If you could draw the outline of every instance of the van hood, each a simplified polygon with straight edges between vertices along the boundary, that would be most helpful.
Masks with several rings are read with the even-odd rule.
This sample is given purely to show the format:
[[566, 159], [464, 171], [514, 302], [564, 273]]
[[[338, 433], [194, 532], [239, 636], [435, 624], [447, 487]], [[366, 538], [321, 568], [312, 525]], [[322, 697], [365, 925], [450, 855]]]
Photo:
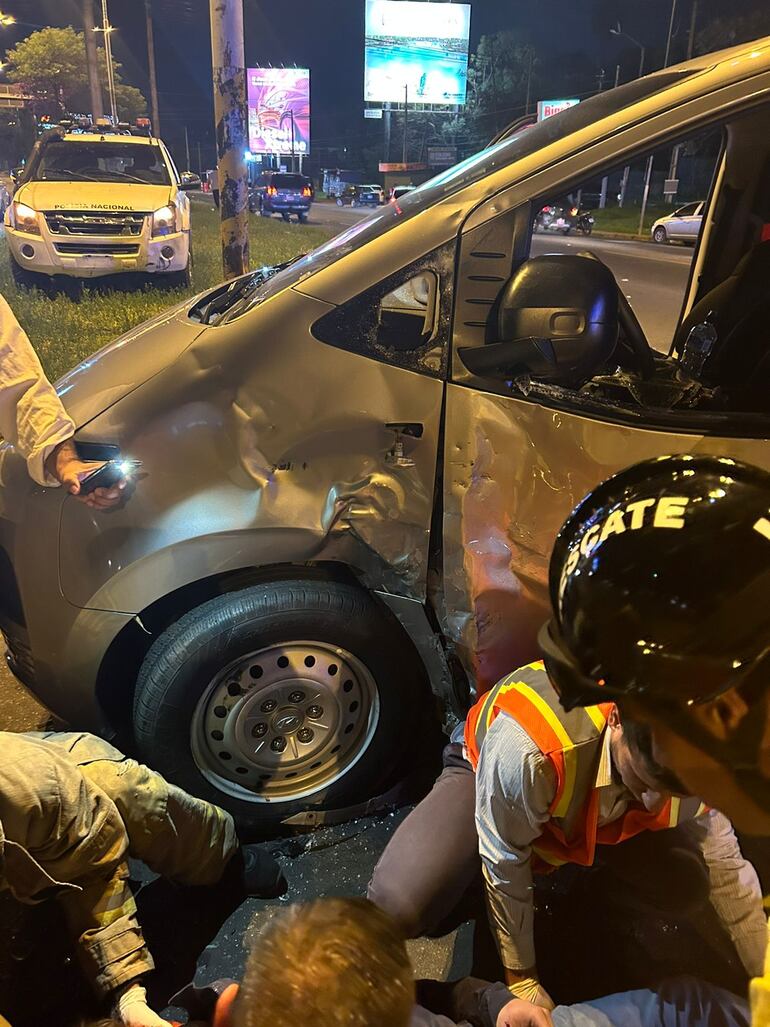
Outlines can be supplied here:
[[126, 183], [56, 182], [33, 181], [24, 184], [18, 189], [14, 198], [39, 211], [70, 210], [75, 209], [101, 211], [151, 212], [167, 204], [172, 197], [172, 185], [151, 185]]
[[156, 375], [183, 353], [207, 327], [190, 320], [185, 316], [196, 299], [186, 299], [177, 306], [134, 328], [89, 357], [56, 382], [56, 389], [68, 413], [79, 428]]

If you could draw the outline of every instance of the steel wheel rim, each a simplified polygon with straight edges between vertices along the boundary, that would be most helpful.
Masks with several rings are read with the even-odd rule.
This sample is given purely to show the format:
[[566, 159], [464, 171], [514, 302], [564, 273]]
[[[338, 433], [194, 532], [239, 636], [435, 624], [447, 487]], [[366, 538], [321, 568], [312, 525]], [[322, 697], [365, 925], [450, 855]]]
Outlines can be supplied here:
[[304, 799], [332, 785], [350, 771], [368, 749], [379, 722], [380, 709], [379, 695], [373, 677], [361, 661], [342, 648], [318, 641], [296, 641], [268, 646], [237, 658], [217, 673], [204, 690], [193, 714], [191, 729], [192, 756], [201, 773], [217, 789], [235, 798], [255, 804]]

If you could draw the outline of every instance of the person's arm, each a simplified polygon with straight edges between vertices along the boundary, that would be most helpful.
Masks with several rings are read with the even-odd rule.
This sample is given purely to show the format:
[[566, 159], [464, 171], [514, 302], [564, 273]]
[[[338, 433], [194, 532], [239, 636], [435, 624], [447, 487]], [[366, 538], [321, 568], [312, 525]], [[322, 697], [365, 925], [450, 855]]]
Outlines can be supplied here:
[[762, 892], [756, 870], [743, 856], [731, 824], [724, 815], [716, 811], [711, 811], [683, 825], [686, 831], [696, 839], [708, 871], [710, 883], [710, 905], [729, 936], [748, 975], [753, 977], [762, 975], [767, 941], [767, 917], [763, 909]]
[[99, 488], [86, 496], [80, 496], [80, 478], [100, 466], [100, 462], [88, 462], [80, 459], [73, 440], [75, 425], [66, 412], [55, 390], [46, 377], [36, 353], [5, 299], [0, 295], [0, 436], [14, 446], [26, 461], [30, 477], [39, 484], [46, 486], [63, 486], [87, 505], [96, 509], [109, 509], [119, 503], [127, 483], [123, 481], [109, 488]]
[[530, 737], [513, 719], [502, 712], [491, 726], [482, 744], [476, 776], [476, 821], [491, 924], [494, 929], [508, 987], [517, 997], [549, 1006], [551, 1000], [540, 986], [537, 975], [534, 941], [533, 885], [531, 863], [531, 845], [542, 833], [556, 789], [555, 773]]
[[73, 436], [75, 428], [51, 384], [47, 380], [39, 360], [27, 336], [19, 324], [5, 299], [0, 295], [0, 435], [14, 446], [26, 460], [30, 476], [41, 485], [58, 485], [59, 481], [46, 466], [46, 462], [58, 446]]

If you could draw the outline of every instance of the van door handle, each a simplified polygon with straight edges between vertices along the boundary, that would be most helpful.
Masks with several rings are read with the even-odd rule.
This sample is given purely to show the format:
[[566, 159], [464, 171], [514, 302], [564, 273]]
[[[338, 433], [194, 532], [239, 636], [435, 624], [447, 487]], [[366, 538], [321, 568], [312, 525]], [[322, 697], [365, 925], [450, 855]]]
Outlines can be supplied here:
[[399, 435], [403, 435], [418, 439], [422, 437], [424, 430], [424, 425], [419, 422], [392, 422], [386, 424], [386, 428], [394, 431]]
[[424, 426], [419, 422], [390, 422], [385, 425], [387, 429], [392, 430], [395, 434], [393, 445], [385, 454], [385, 459], [388, 464], [399, 467], [414, 467], [414, 460], [405, 453], [404, 437], [419, 439], [423, 436]]

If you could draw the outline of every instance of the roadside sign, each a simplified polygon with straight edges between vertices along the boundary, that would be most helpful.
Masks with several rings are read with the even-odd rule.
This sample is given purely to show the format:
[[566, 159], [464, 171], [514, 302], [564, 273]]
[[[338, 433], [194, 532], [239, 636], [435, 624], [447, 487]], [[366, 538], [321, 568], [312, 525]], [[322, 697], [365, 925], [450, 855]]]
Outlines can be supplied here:
[[555, 100], [544, 100], [538, 101], [537, 110], [537, 120], [541, 121], [573, 106], [579, 103], [579, 99], [557, 99]]
[[407, 163], [379, 162], [379, 172], [399, 172], [420, 171], [427, 170], [428, 165], [425, 163]]
[[458, 155], [457, 146], [451, 145], [445, 146], [427, 146], [427, 162], [430, 167], [441, 168], [450, 167], [457, 163], [458, 159]]
[[383, 116], [383, 108], [364, 108], [364, 119], [372, 119], [381, 120]]

